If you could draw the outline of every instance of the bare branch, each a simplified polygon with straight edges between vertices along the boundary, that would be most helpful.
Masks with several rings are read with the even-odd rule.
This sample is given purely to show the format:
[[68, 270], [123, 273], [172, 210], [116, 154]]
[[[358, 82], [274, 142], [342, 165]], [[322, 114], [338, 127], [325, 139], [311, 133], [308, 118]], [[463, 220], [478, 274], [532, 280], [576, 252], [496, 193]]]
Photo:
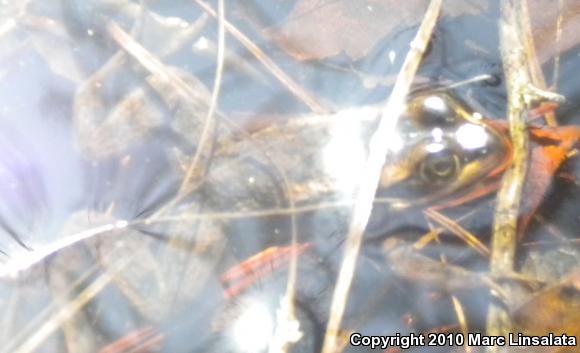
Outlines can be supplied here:
[[[510, 133], [513, 146], [513, 161], [503, 178], [503, 183], [498, 195], [493, 228], [492, 251], [490, 267], [492, 276], [509, 276], [514, 271], [514, 261], [518, 236], [518, 219], [523, 187], [528, 165], [528, 134], [526, 126], [526, 113], [532, 104], [548, 100], [562, 100], [561, 96], [543, 90], [533, 85], [531, 74], [533, 65], [530, 61], [530, 49], [526, 47], [534, 44], [525, 38], [530, 38], [530, 26], [525, 25], [530, 21], [521, 14], [527, 14], [527, 5], [525, 0], [506, 0], [502, 6], [502, 18], [500, 24], [500, 33], [502, 57], [506, 78], [508, 94], [508, 117], [510, 125]], [[492, 335], [501, 335], [506, 336], [512, 329], [508, 308], [492, 305], [488, 317], [487, 334]], [[505, 348], [495, 347], [490, 347], [489, 352], [499, 352]], [[509, 296], [509, 288], [504, 288]]]

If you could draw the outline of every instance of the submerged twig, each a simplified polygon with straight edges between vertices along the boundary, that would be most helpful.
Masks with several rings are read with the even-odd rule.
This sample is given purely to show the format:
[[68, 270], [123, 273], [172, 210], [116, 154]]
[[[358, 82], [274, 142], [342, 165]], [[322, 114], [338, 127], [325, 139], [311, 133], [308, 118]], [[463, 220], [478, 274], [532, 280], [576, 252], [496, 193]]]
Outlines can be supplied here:
[[127, 228], [129, 223], [123, 220], [119, 220], [114, 223], [107, 224], [82, 231], [53, 242], [48, 245], [42, 247], [38, 247], [33, 251], [26, 252], [14, 257], [7, 262], [0, 265], [0, 278], [17, 278], [20, 273], [29, 269], [35, 265], [43, 261], [50, 256], [55, 254], [59, 251], [90, 238], [103, 234], [107, 234], [113, 231]]
[[[525, 112], [527, 105], [524, 98], [525, 86], [529, 84], [530, 80], [525, 64], [526, 60], [518, 8], [522, 7], [522, 1], [517, 0], [503, 2], [502, 13], [502, 20], [500, 26], [502, 54], [508, 90], [508, 117], [510, 124], [510, 133], [513, 145], [513, 158], [512, 163], [503, 177], [503, 182], [498, 194], [493, 229], [492, 249], [490, 269], [493, 275], [504, 275], [512, 272], [514, 268], [514, 261], [517, 239], [517, 222], [522, 190], [527, 168], [528, 150], [528, 138], [525, 121]], [[488, 317], [487, 334], [492, 335], [507, 335], [511, 330], [511, 324], [507, 310], [499, 306], [491, 305]], [[489, 351], [500, 351], [500, 347], [492, 347]]]
[[[274, 61], [251, 40], [246, 36], [232, 24], [225, 20], [225, 29], [231, 34], [255, 56], [269, 71], [299, 99], [315, 113], [321, 114], [328, 113], [328, 110], [322, 106], [319, 102], [301, 87], [280, 68]], [[192, 0], [204, 11], [217, 19], [217, 15], [216, 11], [203, 1], [199, 0]]]
[[[526, 176], [528, 160], [528, 133], [526, 127], [526, 111], [532, 103], [545, 99], [548, 95], [531, 84], [529, 64], [524, 40], [527, 36], [525, 22], [521, 15], [525, 6], [525, 0], [508, 0], [503, 3], [500, 29], [501, 49], [508, 91], [508, 116], [513, 147], [513, 156], [512, 163], [504, 175], [502, 185], [498, 195], [493, 228], [492, 251], [490, 268], [492, 276], [508, 276], [513, 272], [517, 240], [519, 209], [524, 181]], [[506, 336], [512, 329], [508, 308], [491, 304], [488, 316], [487, 334], [492, 335], [501, 335]], [[489, 351], [498, 352], [503, 348], [497, 347], [490, 347]], [[508, 295], [510, 288], [505, 288]]]
[[352, 212], [352, 216], [345, 244], [344, 257], [335, 288], [331, 305], [328, 325], [326, 330], [322, 352], [327, 353], [337, 352], [339, 332], [349, 293], [362, 241], [364, 231], [368, 223], [382, 168], [388, 155], [388, 149], [390, 138], [394, 132], [400, 116], [405, 108], [405, 101], [413, 79], [429, 42], [440, 12], [442, 0], [432, 0], [409, 50], [387, 103], [380, 113], [380, 120], [379, 125], [370, 142], [369, 155], [363, 170], [360, 186]]
[[[542, 90], [546, 90], [548, 89], [536, 51], [528, 7], [527, 3], [522, 3], [520, 16], [521, 20], [522, 32], [525, 44], [524, 48], [528, 65], [531, 83]], [[553, 112], [547, 112], [545, 115], [546, 121], [548, 126], [557, 126], [558, 124]]]
[[186, 189], [188, 184], [194, 176], [201, 177], [205, 169], [199, 167], [206, 164], [210, 157], [213, 146], [213, 140], [212, 136], [215, 134], [216, 120], [213, 116], [217, 110], [218, 101], [222, 82], [225, 53], [225, 33], [224, 29], [225, 15], [225, 6], [223, 0], [220, 0], [218, 12], [218, 45], [216, 61], [216, 69], [211, 99], [206, 118], [197, 148], [193, 158], [188, 168], [179, 191], [180, 194]]
[[[197, 98], [197, 94], [192, 87], [180, 77], [165, 66], [162, 62], [139, 43], [130, 35], [121, 28], [118, 24], [112, 22], [108, 24], [108, 31], [117, 43], [149, 72], [158, 76], [167, 82], [171, 82], [171, 84], [187, 101], [195, 101]], [[179, 193], [171, 205], [175, 204], [191, 191], [191, 185], [200, 181], [198, 180], [192, 180], [193, 170], [200, 180], [204, 173], [209, 157], [209, 153], [212, 149], [213, 140], [211, 138], [212, 132], [214, 125], [214, 117], [217, 113], [216, 107], [210, 106], [204, 122], [196, 153], [188, 169], [188, 173], [180, 188]], [[215, 86], [212, 96], [212, 105], [217, 104], [218, 91]], [[216, 74], [216, 80], [221, 81], [221, 74]], [[221, 67], [218, 63], [218, 71]], [[223, 53], [221, 60], [223, 63]], [[213, 100], [216, 99], [214, 104]]]
[[558, 17], [556, 25], [555, 45], [555, 49], [556, 55], [554, 59], [554, 64], [552, 78], [551, 87], [553, 90], [557, 90], [560, 70], [560, 60], [561, 42], [562, 36], [564, 15], [563, 14], [564, 4], [564, 0], [558, 0]]
[[458, 237], [464, 241], [468, 245], [476, 251], [484, 256], [489, 256], [489, 249], [474, 235], [459, 225], [459, 223], [450, 219], [442, 214], [432, 209], [428, 209], [424, 211], [424, 212], [427, 217], [433, 220]]

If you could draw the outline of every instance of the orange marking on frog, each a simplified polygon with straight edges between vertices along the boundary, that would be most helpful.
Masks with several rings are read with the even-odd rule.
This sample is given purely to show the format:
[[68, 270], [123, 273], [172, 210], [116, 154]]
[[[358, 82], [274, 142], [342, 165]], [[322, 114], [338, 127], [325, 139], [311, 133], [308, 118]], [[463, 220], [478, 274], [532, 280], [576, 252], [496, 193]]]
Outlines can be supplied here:
[[290, 261], [293, 254], [300, 255], [314, 247], [310, 242], [293, 246], [279, 247], [270, 247], [245, 260], [224, 273], [220, 278], [221, 282], [225, 285], [224, 294], [227, 299], [233, 298], [241, 294], [254, 285], [261, 278], [270, 274]]
[[568, 160], [568, 155], [577, 143], [580, 142], [580, 127], [574, 126], [564, 126], [560, 127], [529, 127], [531, 140], [538, 145], [532, 147], [530, 161], [524, 186], [522, 203], [520, 207], [520, 211], [522, 215], [519, 225], [519, 234], [520, 240], [525, 235], [525, 231], [535, 213], [539, 207], [552, 182], [553, 178], [562, 164]]
[[164, 339], [163, 335], [157, 332], [151, 327], [146, 327], [144, 328], [133, 332], [121, 338], [101, 349], [98, 353], [148, 353], [157, 352], [161, 349], [161, 345]]
[[[537, 126], [530, 126], [528, 130], [530, 135], [530, 156], [526, 180], [524, 185], [522, 202], [520, 206], [520, 221], [518, 227], [518, 235], [521, 240], [525, 236], [525, 232], [549, 188], [555, 175], [559, 169], [568, 159], [568, 155], [580, 141], [580, 126], [561, 126], [557, 127]], [[500, 177], [507, 168], [511, 162], [511, 158], [506, 158], [507, 162], [489, 174], [487, 177], [495, 180], [486, 185], [458, 198], [454, 198], [442, 204], [431, 207], [437, 210], [453, 208], [483, 197], [498, 190], [501, 184]], [[485, 123], [503, 134], [508, 134], [508, 125], [506, 121], [489, 120]]]

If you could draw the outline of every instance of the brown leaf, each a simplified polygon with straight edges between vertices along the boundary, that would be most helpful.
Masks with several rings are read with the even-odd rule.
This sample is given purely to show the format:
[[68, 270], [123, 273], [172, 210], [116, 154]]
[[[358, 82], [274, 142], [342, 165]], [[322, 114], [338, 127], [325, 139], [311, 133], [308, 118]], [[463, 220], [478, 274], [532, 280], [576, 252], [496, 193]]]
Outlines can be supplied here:
[[518, 308], [513, 315], [514, 324], [517, 331], [532, 335], [546, 335], [550, 333], [557, 335], [565, 334], [569, 336], [580, 337], [580, 328], [578, 324], [580, 321], [580, 272], [576, 272], [561, 281], [539, 292], [528, 301]]
[[[563, 1], [563, 6], [561, 10], [558, 7], [558, 1], [548, 0], [535, 0], [528, 3], [535, 44], [540, 62], [544, 63], [559, 52], [563, 52], [579, 44], [580, 44], [580, 38], [577, 34], [580, 27], [580, 2], [576, 1]], [[562, 29], [560, 41], [557, 40], [557, 25], [560, 15]]]
[[[402, 3], [396, 0], [299, 0], [297, 4], [282, 27], [271, 29], [267, 31], [274, 41], [289, 54], [299, 60], [320, 59], [336, 55], [343, 52], [352, 59], [356, 60], [365, 56], [381, 39], [390, 34], [396, 29], [419, 24], [430, 0], [413, 0]], [[487, 2], [478, 5], [474, 5], [462, 0], [447, 1], [444, 7], [444, 16], [456, 16], [468, 13], [480, 13]]]

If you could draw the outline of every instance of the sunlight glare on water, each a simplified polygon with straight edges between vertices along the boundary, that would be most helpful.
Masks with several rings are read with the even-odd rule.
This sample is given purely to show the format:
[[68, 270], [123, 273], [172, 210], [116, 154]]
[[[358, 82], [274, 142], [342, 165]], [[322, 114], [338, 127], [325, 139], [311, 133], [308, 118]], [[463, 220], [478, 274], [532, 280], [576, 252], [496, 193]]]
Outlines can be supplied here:
[[337, 122], [330, 132], [331, 138], [324, 148], [323, 155], [323, 160], [325, 168], [329, 175], [336, 179], [341, 190], [348, 191], [355, 187], [360, 175], [360, 171], [364, 164], [366, 157], [365, 147], [361, 138], [360, 124], [357, 119], [368, 116], [367, 110], [355, 109], [342, 111], [337, 118]]
[[255, 353], [262, 352], [268, 345], [273, 332], [274, 324], [272, 314], [267, 306], [263, 303], [257, 300], [244, 305], [243, 312], [234, 324], [233, 338], [237, 346], [244, 347], [245, 353]]

